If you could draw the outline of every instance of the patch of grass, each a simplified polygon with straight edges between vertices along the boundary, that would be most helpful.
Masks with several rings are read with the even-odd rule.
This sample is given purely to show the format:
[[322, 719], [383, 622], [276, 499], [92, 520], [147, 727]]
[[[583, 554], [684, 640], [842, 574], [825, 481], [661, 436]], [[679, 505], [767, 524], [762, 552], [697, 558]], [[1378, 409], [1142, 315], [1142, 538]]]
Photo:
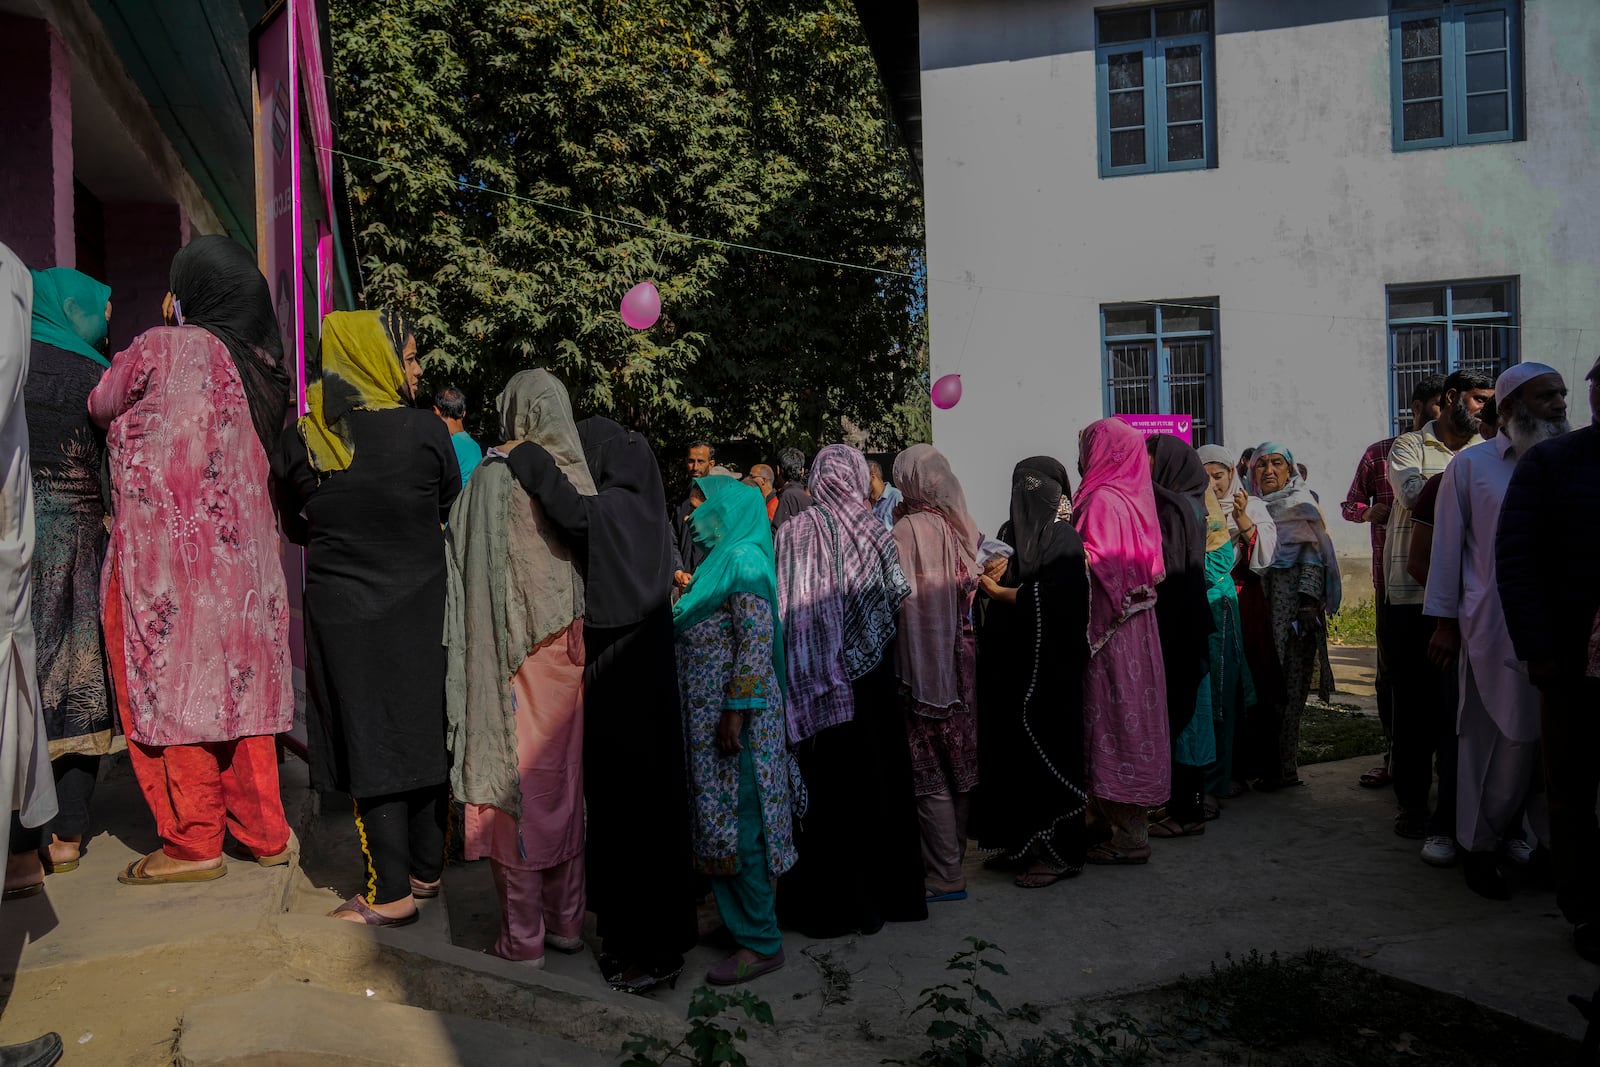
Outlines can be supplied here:
[[1324, 705], [1314, 702], [1307, 705], [1301, 716], [1298, 761], [1301, 766], [1342, 760], [1360, 756], [1379, 756], [1385, 752], [1387, 745], [1379, 720], [1374, 716], [1361, 714], [1337, 705]]
[[1327, 631], [1329, 643], [1333, 645], [1370, 647], [1376, 645], [1377, 608], [1374, 598], [1367, 598], [1353, 605], [1345, 604], [1339, 613], [1327, 619]]
[[1254, 951], [1211, 968], [1209, 976], [1182, 979], [1168, 990], [1181, 1000], [1170, 1018], [1191, 1048], [1182, 1062], [1246, 1062], [1256, 1067], [1368, 1067], [1490, 1067], [1502, 1064], [1550, 1064], [1571, 1062], [1575, 1042], [1454, 997], [1384, 977], [1330, 953], [1314, 949], [1285, 958]]

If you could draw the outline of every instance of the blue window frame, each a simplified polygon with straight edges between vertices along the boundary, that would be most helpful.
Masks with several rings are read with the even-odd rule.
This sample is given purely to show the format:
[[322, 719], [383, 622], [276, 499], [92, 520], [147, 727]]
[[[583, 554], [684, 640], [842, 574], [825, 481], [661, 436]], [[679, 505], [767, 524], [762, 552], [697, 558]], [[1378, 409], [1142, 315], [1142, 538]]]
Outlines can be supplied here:
[[1489, 2], [1441, 2], [1437, 0], [1393, 0], [1391, 19], [1391, 71], [1393, 144], [1396, 151], [1512, 140], [1522, 137], [1520, 0]]
[[1449, 374], [1458, 370], [1477, 370], [1494, 377], [1518, 361], [1517, 279], [1489, 279], [1388, 287], [1387, 294], [1390, 376], [1390, 403], [1395, 434], [1410, 429], [1409, 399], [1415, 386], [1429, 373]]
[[1217, 345], [1217, 299], [1211, 298], [1105, 305], [1101, 307], [1102, 346], [1104, 353], [1104, 411], [1107, 416], [1119, 414], [1187, 414], [1193, 419], [1192, 438], [1195, 446], [1221, 441], [1220, 396]]
[[1216, 165], [1216, 120], [1212, 17], [1210, 3], [1189, 3], [1096, 11], [1098, 139], [1100, 176], [1106, 177], [1138, 173], [1209, 168]]

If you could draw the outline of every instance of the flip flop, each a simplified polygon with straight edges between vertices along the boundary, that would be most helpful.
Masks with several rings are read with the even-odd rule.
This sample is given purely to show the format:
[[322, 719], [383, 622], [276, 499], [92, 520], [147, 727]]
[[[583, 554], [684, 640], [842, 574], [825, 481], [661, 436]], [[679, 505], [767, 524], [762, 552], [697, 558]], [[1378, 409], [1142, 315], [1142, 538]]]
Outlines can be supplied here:
[[119, 883], [127, 885], [148, 885], [193, 883], [214, 880], [227, 874], [227, 867], [225, 863], [213, 868], [178, 871], [163, 875], [150, 875], [144, 872], [150, 856], [144, 856], [128, 865], [118, 876]]
[[1218, 819], [1222, 813], [1222, 808], [1219, 804], [1208, 802], [1203, 805], [1203, 817], [1204, 821], [1214, 821]]
[[1205, 825], [1203, 820], [1198, 823], [1185, 825], [1169, 817], [1149, 824], [1148, 831], [1149, 836], [1162, 839], [1170, 839], [1191, 836], [1199, 836], [1205, 834]]
[[433, 899], [439, 896], [441, 889], [442, 881], [428, 883], [411, 876], [409, 880], [412, 896], [417, 899]]
[[330, 918], [346, 913], [357, 914], [365, 925], [376, 927], [403, 927], [417, 922], [420, 917], [420, 912], [414, 910], [409, 915], [397, 918], [382, 915], [371, 908], [361, 896], [354, 896], [329, 913]]
[[925, 903], [962, 901], [968, 899], [968, 893], [966, 889], [947, 891], [938, 891], [925, 886]]
[[80, 865], [80, 859], [75, 859], [59, 862], [59, 863], [44, 859], [42, 865], [46, 874], [63, 874], [77, 870]]
[[6, 901], [20, 900], [41, 894], [45, 887], [43, 880], [37, 882], [4, 890], [0, 898]]
[[1136, 854], [1106, 844], [1097, 846], [1087, 853], [1086, 862], [1097, 865], [1142, 865], [1148, 863], [1150, 853]]
[[707, 972], [706, 980], [709, 984], [719, 986], [731, 986], [750, 981], [783, 967], [786, 959], [781, 947], [774, 955], [749, 962], [738, 961], [735, 956], [730, 956]]
[[1359, 776], [1358, 782], [1361, 787], [1372, 789], [1382, 788], [1392, 784], [1391, 774], [1388, 769], [1380, 766], [1373, 768]]
[[1081, 868], [1058, 871], [1047, 868], [1036, 870], [1028, 870], [1018, 875], [1013, 881], [1014, 886], [1023, 889], [1040, 889], [1049, 887], [1061, 881], [1075, 877], [1081, 873]]

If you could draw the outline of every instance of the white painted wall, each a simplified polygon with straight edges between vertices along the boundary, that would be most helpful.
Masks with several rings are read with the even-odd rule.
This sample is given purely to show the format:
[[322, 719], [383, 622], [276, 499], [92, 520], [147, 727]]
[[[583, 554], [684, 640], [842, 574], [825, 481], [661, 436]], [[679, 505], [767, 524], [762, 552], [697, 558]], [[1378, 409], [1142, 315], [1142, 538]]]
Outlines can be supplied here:
[[1218, 297], [1223, 435], [1230, 448], [1281, 440], [1309, 467], [1341, 552], [1355, 562], [1368, 553], [1368, 529], [1344, 523], [1336, 512], [1364, 447], [1388, 433], [1385, 285], [1510, 275], [1520, 276], [1521, 359], [1552, 363], [1574, 383], [1574, 422], [1589, 419], [1581, 380], [1600, 349], [1600, 4], [1593, 0], [1526, 0], [1524, 32], [1526, 141], [1396, 154], [1391, 141], [1388, 6], [1385, 0], [1215, 0], [1219, 166], [1214, 170], [1099, 178], [1097, 158], [1093, 7], [1087, 0], [921, 0], [922, 93], [933, 375], [962, 372], [966, 393], [955, 410], [935, 413], [935, 443], [950, 457], [980, 524], [991, 533], [1005, 516], [1012, 465], [1025, 456], [1051, 453], [1073, 468], [1078, 431], [1103, 414], [1098, 306], [1126, 300]]

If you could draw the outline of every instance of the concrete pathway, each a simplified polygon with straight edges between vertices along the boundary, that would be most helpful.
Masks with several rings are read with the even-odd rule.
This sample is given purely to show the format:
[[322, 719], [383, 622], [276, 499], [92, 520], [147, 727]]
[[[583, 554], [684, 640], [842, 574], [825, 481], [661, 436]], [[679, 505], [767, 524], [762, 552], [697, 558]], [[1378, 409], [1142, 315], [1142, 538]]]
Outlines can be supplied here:
[[[1227, 954], [1330, 948], [1373, 968], [1576, 1036], [1582, 1028], [1565, 995], [1594, 989], [1600, 970], [1577, 959], [1551, 893], [1524, 890], [1508, 905], [1484, 901], [1466, 890], [1459, 871], [1430, 869], [1418, 859], [1418, 845], [1391, 833], [1392, 795], [1355, 784], [1371, 758], [1304, 768], [1305, 788], [1237, 799], [1201, 838], [1157, 842], [1148, 867], [1089, 870], [1076, 880], [1029, 892], [969, 860], [970, 900], [935, 906], [927, 923], [889, 926], [873, 937], [818, 942], [787, 936], [788, 966], [752, 986], [777, 1013], [778, 1032], [756, 1035], [753, 1063], [868, 1062], [913, 1051], [925, 1020], [906, 1019], [922, 988], [947, 979], [944, 963], [971, 935], [1002, 945], [1010, 976], [991, 983], [1001, 1001], [1070, 1009], [1086, 1000], [1201, 974]], [[485, 956], [499, 920], [486, 863], [451, 866], [443, 899], [428, 905], [425, 921], [407, 930], [372, 932], [320, 916], [360, 884], [360, 868], [347, 809], [332, 804], [317, 817], [299, 764], [285, 765], [285, 793], [307, 843], [306, 870], [294, 876], [233, 860], [228, 877], [199, 887], [118, 887], [114, 872], [155, 843], [131, 776], [105, 783], [100, 810], [110, 829], [95, 837], [79, 872], [50, 879], [48, 895], [0, 911], [4, 1009], [0, 1044], [56, 1028], [68, 1040], [67, 1064], [166, 1064], [190, 1042], [191, 1062], [227, 1063], [229, 997], [255, 992], [330, 1063], [345, 1062], [335, 1022], [351, 1011], [364, 1027], [416, 1034], [417, 1063], [528, 1062], [532, 1050], [560, 1058], [543, 1039], [571, 1041], [607, 1056], [631, 1030], [677, 1033], [693, 988], [721, 953], [707, 946], [695, 949], [679, 987], [652, 998], [628, 998], [604, 988], [591, 954], [551, 957], [543, 973]], [[1335, 652], [1342, 702], [1370, 706], [1355, 681], [1371, 653]], [[277, 1062], [294, 1062], [295, 1051], [258, 1011], [239, 1022], [239, 1038], [257, 1032]], [[472, 1019], [536, 1034], [518, 1050], [493, 1028], [474, 1037]], [[350, 1008], [345, 996], [429, 1010], [423, 1014]], [[505, 1056], [483, 1058], [499, 1041]]]

